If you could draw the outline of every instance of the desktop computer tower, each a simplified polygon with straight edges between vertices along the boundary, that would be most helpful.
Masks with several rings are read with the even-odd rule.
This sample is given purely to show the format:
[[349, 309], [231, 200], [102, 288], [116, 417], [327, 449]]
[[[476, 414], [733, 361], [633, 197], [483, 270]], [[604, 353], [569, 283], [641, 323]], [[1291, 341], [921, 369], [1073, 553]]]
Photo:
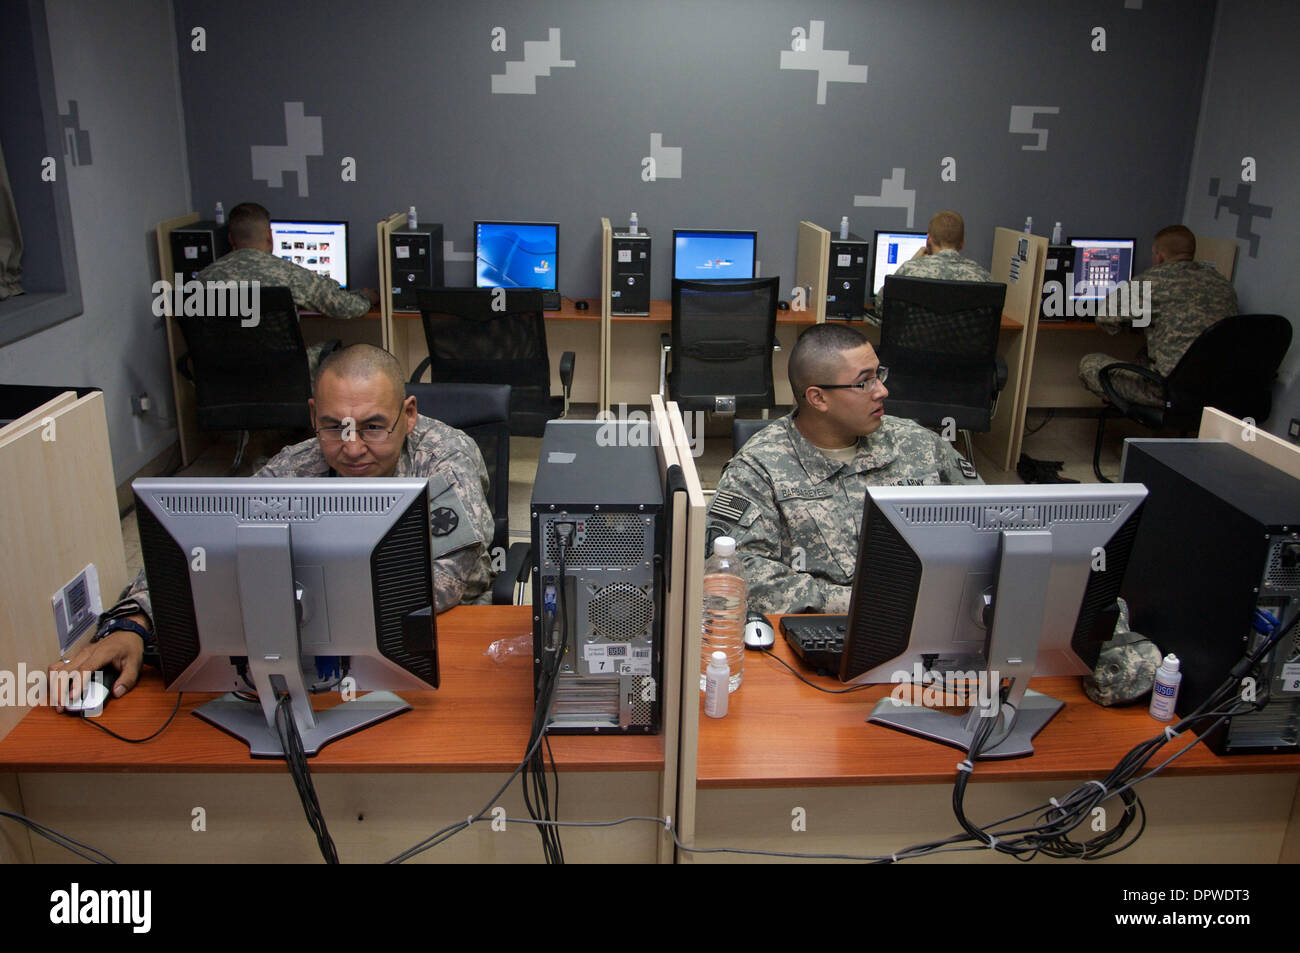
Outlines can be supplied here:
[[170, 232], [170, 244], [174, 271], [182, 274], [186, 280], [195, 279], [199, 272], [230, 251], [227, 227], [212, 221], [202, 221], [174, 229]]
[[[564, 645], [550, 731], [566, 733], [658, 733], [662, 713], [664, 492], [655, 448], [650, 444], [648, 424], [558, 420], [546, 425], [530, 507], [535, 685], [547, 645]], [[572, 540], [565, 551], [562, 574], [559, 526], [572, 526]]]
[[612, 237], [612, 252], [610, 264], [611, 313], [618, 315], [649, 315], [651, 263], [651, 241], [649, 233], [639, 228], [637, 233], [615, 232]]
[[415, 312], [419, 310], [415, 289], [444, 287], [443, 229], [441, 224], [420, 225], [416, 230], [400, 230], [391, 232], [389, 250], [393, 311]]
[[[1183, 676], [1176, 704], [1178, 717], [1187, 716], [1212, 694], [1239, 660], [1262, 645], [1266, 638], [1251, 627], [1257, 609], [1264, 609], [1280, 620], [1300, 599], [1300, 481], [1228, 443], [1218, 441], [1131, 439], [1125, 442], [1122, 481], [1144, 483], [1150, 491], [1121, 592], [1129, 603], [1132, 630], [1150, 638], [1163, 654], [1177, 654]], [[1211, 731], [1208, 721], [1197, 730], [1217, 754], [1300, 752], [1300, 642], [1295, 628], [1260, 664], [1252, 694], [1267, 702], [1261, 710], [1238, 714]]]
[[[1045, 262], [1043, 284], [1042, 300], [1040, 310], [1040, 321], [1065, 321], [1070, 319], [1061, 306], [1058, 313], [1049, 313], [1052, 309], [1045, 306], [1053, 291], [1049, 286], [1054, 281], [1061, 287], [1055, 299], [1063, 305], [1073, 291], [1074, 271], [1076, 249], [1069, 245], [1050, 245]], [[1084, 316], [1077, 320], [1095, 320], [1091, 317]]]
[[869, 252], [870, 242], [850, 233], [846, 240], [831, 236], [829, 249], [828, 272], [826, 278], [826, 318], [860, 318], [864, 315], [868, 285]]

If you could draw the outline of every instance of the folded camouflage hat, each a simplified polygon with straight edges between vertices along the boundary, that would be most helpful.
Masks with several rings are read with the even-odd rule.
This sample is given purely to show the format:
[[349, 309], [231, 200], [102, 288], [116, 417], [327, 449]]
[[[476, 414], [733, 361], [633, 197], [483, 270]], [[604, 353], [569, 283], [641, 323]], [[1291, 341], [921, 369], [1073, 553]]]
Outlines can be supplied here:
[[1126, 601], [1118, 599], [1120, 611], [1112, 640], [1103, 644], [1094, 672], [1083, 679], [1083, 687], [1086, 695], [1095, 702], [1106, 707], [1136, 702], [1152, 690], [1156, 671], [1162, 660], [1161, 652], [1151, 640], [1129, 629], [1129, 614]]

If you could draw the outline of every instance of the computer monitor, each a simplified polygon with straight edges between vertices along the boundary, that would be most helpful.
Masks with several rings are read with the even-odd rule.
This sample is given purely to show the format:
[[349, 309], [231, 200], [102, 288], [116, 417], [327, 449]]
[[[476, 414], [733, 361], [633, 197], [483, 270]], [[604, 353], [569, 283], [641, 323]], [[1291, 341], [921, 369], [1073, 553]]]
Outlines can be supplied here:
[[699, 230], [673, 229], [673, 278], [688, 280], [751, 279], [756, 278], [756, 231], [730, 230]]
[[297, 220], [271, 220], [272, 254], [290, 261], [318, 274], [335, 281], [345, 290], [349, 285], [348, 226], [346, 221]]
[[1134, 238], [1093, 238], [1071, 237], [1070, 244], [1075, 250], [1071, 301], [1105, 299], [1114, 288], [1131, 279], [1132, 273], [1135, 242]]
[[476, 287], [481, 288], [534, 288], [556, 292], [558, 271], [558, 223], [491, 222], [475, 221]]
[[872, 294], [877, 294], [882, 290], [885, 278], [894, 273], [902, 263], [912, 258], [918, 250], [926, 245], [927, 235], [926, 231], [888, 231], [876, 230], [874, 234], [875, 252], [873, 263]]
[[132, 483], [164, 683], [169, 691], [256, 691], [259, 704], [228, 695], [197, 708], [195, 714], [248, 742], [255, 757], [283, 757], [274, 720], [278, 697], [287, 691], [305, 751], [312, 755], [332, 740], [410, 708], [390, 691], [377, 691], [314, 713], [308, 696], [331, 690], [427, 689], [439, 686], [435, 631], [428, 480], [407, 478], [233, 479], [152, 478]]
[[899, 690], [876, 705], [869, 720], [968, 750], [982, 718], [999, 718], [980, 757], [1011, 757], [1032, 754], [1032, 738], [1063, 704], [1026, 688], [1031, 675], [1080, 675], [1093, 671], [1102, 643], [1111, 637], [1115, 616], [1109, 609], [1119, 592], [1146, 490], [1141, 484], [875, 487], [867, 490], [840, 674], [841, 680], [862, 683], [921, 683], [948, 690], [962, 683], [972, 707], [962, 716], [903, 700]]

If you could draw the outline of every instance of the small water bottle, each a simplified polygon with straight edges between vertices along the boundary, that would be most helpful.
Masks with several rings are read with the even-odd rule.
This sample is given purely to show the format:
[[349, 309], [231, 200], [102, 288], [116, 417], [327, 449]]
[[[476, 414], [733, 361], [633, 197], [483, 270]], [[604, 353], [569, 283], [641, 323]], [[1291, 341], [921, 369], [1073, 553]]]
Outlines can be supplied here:
[[1180, 660], [1172, 653], [1165, 656], [1161, 665], [1157, 670], [1149, 709], [1151, 717], [1160, 721], [1169, 721], [1174, 717], [1176, 701], [1182, 676], [1180, 669]]
[[636, 211], [632, 211], [630, 215], [629, 226], [629, 234], [634, 235], [638, 234], [638, 229], [639, 225], [638, 220], [638, 216]]
[[1031, 235], [1033, 228], [1033, 220], [1032, 216], [1028, 216], [1025, 221], [1024, 232]]
[[700, 688], [706, 690], [708, 664], [714, 652], [722, 651], [729, 668], [728, 692], [734, 692], [739, 686], [743, 676], [744, 654], [744, 625], [747, 613], [747, 584], [742, 572], [734, 538], [724, 536], [715, 539], [713, 554], [706, 563], [703, 588]]
[[1060, 245], [1063, 243], [1063, 231], [1061, 222], [1057, 221], [1054, 225], [1051, 240], [1051, 244]]
[[843, 216], [840, 224], [839, 237], [842, 241], [848, 239], [849, 235], [849, 220], [847, 216]]
[[415, 206], [413, 205], [408, 208], [407, 217], [407, 229], [410, 231], [415, 231], [418, 226], [418, 220]]
[[222, 202], [218, 201], [215, 205], [214, 219], [216, 224], [220, 225], [224, 225], [226, 221], [224, 208]]
[[727, 714], [730, 691], [728, 687], [729, 677], [729, 669], [726, 654], [722, 651], [715, 651], [711, 655], [706, 671], [705, 704], [705, 714], [710, 717], [721, 718]]

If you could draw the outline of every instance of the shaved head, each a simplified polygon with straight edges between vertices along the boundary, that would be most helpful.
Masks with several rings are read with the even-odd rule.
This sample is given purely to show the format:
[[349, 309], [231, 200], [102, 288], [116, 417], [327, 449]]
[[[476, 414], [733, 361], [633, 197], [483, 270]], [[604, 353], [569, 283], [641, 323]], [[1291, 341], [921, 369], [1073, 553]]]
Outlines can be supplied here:
[[928, 226], [928, 234], [933, 245], [938, 249], [945, 249], [950, 248], [960, 250], [964, 245], [964, 222], [960, 214], [951, 210], [944, 210], [935, 214], [931, 219]]
[[869, 342], [857, 329], [842, 324], [814, 324], [800, 335], [791, 353], [788, 363], [788, 375], [797, 407], [802, 408], [805, 402], [805, 392], [810, 385], [827, 383], [833, 380], [843, 364], [842, 352], [854, 350]]
[[264, 240], [270, 225], [269, 212], [258, 203], [241, 203], [233, 208], [228, 216], [228, 235], [230, 243], [233, 248], [255, 247]]
[[394, 396], [401, 397], [405, 394], [405, 382], [400, 363], [390, 352], [369, 344], [355, 344], [330, 353], [319, 365], [314, 383], [314, 391], [319, 389], [321, 379], [327, 374], [333, 374], [344, 380], [362, 380], [380, 376], [387, 378], [392, 386]]
[[1173, 225], [1162, 229], [1156, 234], [1154, 241], [1154, 248], [1163, 255], [1166, 260], [1194, 259], [1196, 250], [1196, 241], [1194, 233], [1184, 225]]

